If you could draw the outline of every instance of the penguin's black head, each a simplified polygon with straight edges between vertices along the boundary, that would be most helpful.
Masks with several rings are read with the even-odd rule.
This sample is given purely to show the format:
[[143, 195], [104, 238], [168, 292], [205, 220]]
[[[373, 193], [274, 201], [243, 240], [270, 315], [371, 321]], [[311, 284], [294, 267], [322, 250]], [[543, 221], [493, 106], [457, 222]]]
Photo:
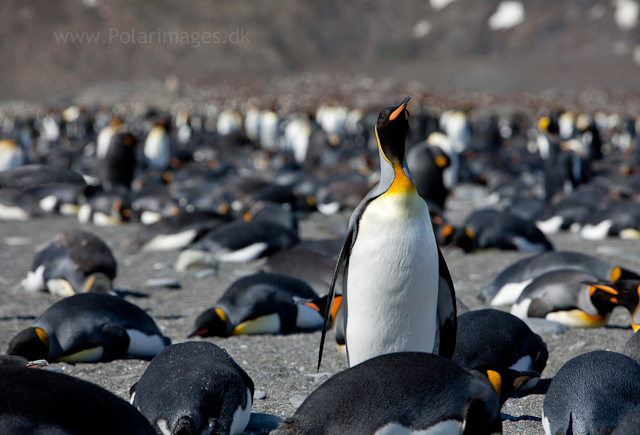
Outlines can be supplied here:
[[617, 305], [621, 305], [629, 310], [631, 317], [631, 322], [634, 332], [640, 330], [640, 280], [634, 279], [628, 279], [615, 282], [601, 282], [597, 283], [591, 282], [583, 282], [592, 286], [590, 292], [592, 301], [597, 308], [599, 304], [611, 304], [611, 310]]
[[530, 379], [539, 378], [540, 374], [534, 371], [519, 371], [496, 365], [482, 365], [470, 370], [473, 375], [482, 380], [489, 383], [498, 396], [502, 406], [513, 392], [517, 388], [524, 382]]
[[381, 111], [375, 128], [380, 147], [384, 156], [392, 165], [397, 164], [402, 165], [405, 159], [406, 149], [406, 137], [409, 130], [409, 121], [408, 123], [409, 113], [406, 108], [411, 97], [407, 96], [399, 106], [395, 107], [387, 107]]
[[49, 338], [46, 332], [39, 328], [30, 327], [17, 334], [11, 341], [7, 353], [9, 355], [16, 355], [21, 356], [31, 361], [34, 360], [47, 359], [49, 355]]
[[208, 337], [211, 336], [228, 337], [228, 323], [226, 314], [219, 308], [210, 308], [200, 315], [195, 322], [195, 330], [186, 337], [190, 338], [194, 336]]

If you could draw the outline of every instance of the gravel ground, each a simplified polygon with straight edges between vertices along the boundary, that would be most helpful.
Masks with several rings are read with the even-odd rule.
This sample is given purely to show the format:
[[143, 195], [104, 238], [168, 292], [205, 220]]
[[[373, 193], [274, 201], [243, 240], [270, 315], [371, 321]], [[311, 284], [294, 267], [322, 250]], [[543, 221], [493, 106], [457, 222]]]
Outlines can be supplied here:
[[[181, 273], [172, 270], [178, 253], [139, 253], [121, 248], [122, 244], [136, 233], [138, 223], [116, 227], [84, 227], [105, 239], [114, 251], [119, 265], [115, 286], [125, 292], [125, 298], [146, 310], [155, 320], [164, 334], [170, 336], [174, 343], [185, 341], [198, 314], [212, 305], [234, 279], [258, 269], [262, 261], [239, 265], [230, 264], [222, 265], [217, 274], [200, 278], [196, 271]], [[320, 376], [315, 373], [320, 332], [278, 336], [238, 336], [225, 339], [213, 338], [207, 339], [225, 348], [253, 379], [256, 389], [266, 393], [266, 398], [254, 401], [253, 412], [284, 418], [292, 414], [300, 402], [331, 374], [346, 369], [346, 363], [333, 346], [333, 335], [329, 333]], [[61, 230], [81, 227], [74, 218], [52, 217], [26, 222], [0, 222], [0, 348], [5, 351], [12, 337], [31, 323], [33, 319], [59, 299], [48, 294], [31, 294], [22, 290], [19, 284], [26, 274], [36, 249]], [[622, 350], [625, 342], [633, 335], [626, 310], [617, 309], [607, 327], [592, 329], [571, 329], [562, 334], [543, 334], [550, 356], [540, 384], [543, 388], [566, 361], [582, 353], [597, 349]], [[483, 307], [476, 297], [480, 288], [491, 281], [505, 266], [528, 255], [517, 252], [485, 251], [466, 255], [458, 250], [444, 251], [459, 298], [472, 309]], [[119, 360], [114, 362], [93, 364], [54, 363], [49, 369], [61, 371], [95, 383], [126, 399], [130, 388], [144, 372], [148, 362], [137, 360]], [[550, 237], [557, 249], [574, 250], [595, 255], [633, 270], [640, 270], [640, 245], [636, 242], [610, 238], [602, 242], [581, 241], [573, 234], [564, 233]], [[504, 434], [543, 434], [540, 418], [544, 396], [536, 393], [524, 397], [509, 399], [503, 407]], [[302, 239], [314, 239], [342, 234], [346, 228], [348, 212], [328, 218], [315, 213], [300, 223]], [[451, 222], [460, 222], [476, 204], [473, 188], [453, 196], [448, 206]], [[146, 281], [154, 278], [174, 279], [180, 282], [181, 289], [146, 287]]]

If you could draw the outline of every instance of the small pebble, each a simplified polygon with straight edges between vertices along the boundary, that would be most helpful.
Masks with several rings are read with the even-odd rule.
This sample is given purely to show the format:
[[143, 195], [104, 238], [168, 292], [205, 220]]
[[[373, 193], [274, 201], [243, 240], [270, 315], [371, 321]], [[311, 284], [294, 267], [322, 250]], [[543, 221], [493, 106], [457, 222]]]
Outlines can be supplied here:
[[195, 278], [199, 279], [203, 279], [208, 277], [211, 276], [215, 276], [219, 273], [216, 269], [210, 268], [206, 269], [200, 270], [194, 273]]
[[254, 397], [253, 395], [254, 400], [261, 400], [266, 398], [266, 392], [259, 390], [255, 390], [254, 393]]
[[289, 402], [297, 409], [303, 403], [306, 398], [307, 397], [296, 396], [291, 398], [290, 397]]
[[145, 282], [145, 287], [163, 287], [175, 289], [180, 289], [181, 287], [180, 283], [177, 280], [165, 278], [160, 278], [158, 279], [150, 279]]
[[571, 351], [583, 348], [588, 344], [584, 341], [579, 341], [575, 343], [568, 348], [568, 351]]
[[533, 318], [529, 318], [525, 319], [522, 319], [529, 327], [533, 332], [539, 335], [560, 335], [564, 333], [569, 330], [569, 327], [563, 324], [557, 322], [551, 321], [545, 319]]

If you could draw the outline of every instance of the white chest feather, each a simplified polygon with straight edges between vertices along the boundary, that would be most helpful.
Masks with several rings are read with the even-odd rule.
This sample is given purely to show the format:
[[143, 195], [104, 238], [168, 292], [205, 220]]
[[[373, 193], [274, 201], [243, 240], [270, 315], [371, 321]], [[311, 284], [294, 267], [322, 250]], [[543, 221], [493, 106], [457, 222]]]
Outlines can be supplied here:
[[350, 256], [347, 289], [347, 305], [348, 319], [346, 333], [347, 350], [351, 366], [380, 354], [407, 351], [433, 352], [436, 332], [436, 315], [439, 277], [437, 248], [426, 204], [416, 193], [384, 195], [372, 201], [366, 209], [360, 221], [356, 241]]
[[130, 341], [127, 354], [136, 357], [153, 357], [163, 350], [166, 345], [161, 337], [157, 335], [147, 335], [140, 331], [133, 329], [127, 329], [126, 331]]

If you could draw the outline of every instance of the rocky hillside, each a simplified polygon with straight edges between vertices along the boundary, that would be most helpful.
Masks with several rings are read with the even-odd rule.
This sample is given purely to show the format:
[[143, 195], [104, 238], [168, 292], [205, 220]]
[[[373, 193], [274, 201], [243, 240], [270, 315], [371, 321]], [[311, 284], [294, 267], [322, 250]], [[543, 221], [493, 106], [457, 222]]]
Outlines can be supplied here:
[[348, 1], [244, 0], [222, 1], [192, 0], [185, 2], [162, 0], [3, 0], [0, 4], [0, 99], [15, 98], [40, 99], [73, 92], [96, 83], [175, 78], [187, 83], [209, 85], [217, 80], [299, 75], [303, 71], [357, 71], [380, 78], [417, 79], [428, 85], [477, 90], [536, 90], [558, 87], [582, 87], [589, 84], [605, 87], [635, 88], [640, 67], [640, 29], [638, 25], [638, 0], [356, 0]]

